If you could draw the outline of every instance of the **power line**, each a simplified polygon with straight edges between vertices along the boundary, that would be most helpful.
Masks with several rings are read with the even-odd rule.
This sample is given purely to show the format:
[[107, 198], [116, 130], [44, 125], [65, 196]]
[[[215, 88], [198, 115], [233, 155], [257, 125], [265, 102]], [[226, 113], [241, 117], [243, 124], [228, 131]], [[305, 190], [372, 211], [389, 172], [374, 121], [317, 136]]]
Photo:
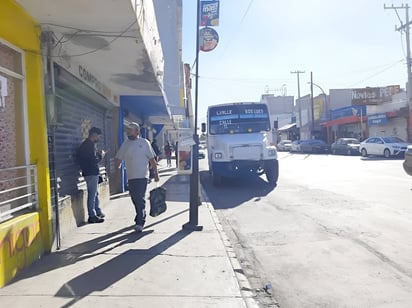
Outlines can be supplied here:
[[223, 57], [230, 46], [233, 40], [236, 36], [239, 31], [240, 27], [240, 26], [244, 21], [249, 12], [254, 0], [250, 0], [248, 5], [237, 27], [235, 27], [236, 31], [233, 34], [229, 36], [230, 38], [230, 39], [226, 45], [226, 46], [223, 52], [222, 51], [222, 55], [221, 59], [223, 59]]
[[242, 17], [241, 21], [240, 21], [239, 25], [242, 24], [249, 11], [252, 4], [254, 0], [250, 0], [249, 4], [243, 16]]
[[[396, 7], [392, 3], [391, 7], [384, 5], [384, 9], [394, 9], [400, 21], [401, 26], [395, 29], [398, 31], [405, 31], [406, 47], [406, 52], [407, 74], [407, 99], [409, 108], [412, 108], [412, 100], [411, 102], [412, 94], [412, 82], [411, 61], [410, 38], [410, 24], [412, 23], [409, 19], [409, 6], [408, 4]], [[405, 9], [405, 23], [403, 23], [398, 14], [397, 9]], [[412, 139], [412, 131], [411, 127], [408, 127], [408, 140]]]
[[[83, 53], [71, 55], [65, 55], [65, 57], [78, 57], [94, 53], [107, 47], [120, 38], [122, 38], [124, 33], [125, 33], [133, 27], [137, 22], [136, 20], [129, 25], [128, 25], [126, 29], [114, 36], [114, 38], [107, 43], [107, 44], [103, 46]], [[95, 32], [93, 31], [78, 29], [71, 27], [64, 26], [60, 26], [60, 27], [65, 28], [69, 28], [77, 31], [67, 40], [64, 43], [76, 36], [79, 36], [78, 31], [82, 32], [82, 31], [91, 33]], [[25, 49], [25, 51], [39, 55], [44, 56], [43, 54], [32, 50], [29, 50]], [[54, 47], [56, 47], [58, 43], [61, 47], [63, 43], [62, 40], [64, 36], [64, 34], [57, 42]], [[60, 54], [56, 56], [50, 55], [50, 57], [57, 58], [63, 57]], [[99, 33], [103, 33], [110, 34], [110, 32], [104, 32], [96, 31], [96, 34]], [[54, 24], [49, 24], [50, 25], [52, 25], [59, 26]], [[101, 36], [103, 35], [95, 35], [97, 36]]]
[[405, 61], [404, 58], [393, 63], [381, 70], [377, 72], [376, 73], [369, 76], [364, 79], [361, 80], [350, 85], [349, 87], [352, 87], [360, 83], [362, 83], [375, 77], [390, 69], [396, 65], [400, 63]]

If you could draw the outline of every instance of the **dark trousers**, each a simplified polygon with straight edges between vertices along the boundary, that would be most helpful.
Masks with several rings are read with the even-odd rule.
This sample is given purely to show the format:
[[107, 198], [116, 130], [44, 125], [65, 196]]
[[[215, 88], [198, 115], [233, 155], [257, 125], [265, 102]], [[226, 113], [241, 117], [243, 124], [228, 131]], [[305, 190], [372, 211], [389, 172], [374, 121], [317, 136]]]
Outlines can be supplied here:
[[147, 182], [148, 182], [146, 178], [142, 178], [138, 179], [134, 179], [128, 180], [128, 184], [130, 195], [136, 211], [135, 222], [138, 225], [144, 226], [146, 217], [145, 202], [145, 195], [147, 186]]

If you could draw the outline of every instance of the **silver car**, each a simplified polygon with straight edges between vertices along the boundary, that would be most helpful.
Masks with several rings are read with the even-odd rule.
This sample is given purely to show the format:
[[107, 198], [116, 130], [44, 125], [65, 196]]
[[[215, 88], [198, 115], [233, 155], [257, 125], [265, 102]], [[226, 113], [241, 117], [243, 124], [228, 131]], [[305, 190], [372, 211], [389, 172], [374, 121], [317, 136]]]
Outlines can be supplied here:
[[395, 157], [393, 156], [403, 157], [407, 149], [408, 143], [397, 137], [371, 137], [360, 143], [360, 152], [363, 157], [366, 157], [370, 155], [383, 156], [386, 158]]
[[281, 140], [277, 145], [277, 150], [280, 151], [289, 151], [291, 150], [291, 146], [292, 142], [291, 140]]

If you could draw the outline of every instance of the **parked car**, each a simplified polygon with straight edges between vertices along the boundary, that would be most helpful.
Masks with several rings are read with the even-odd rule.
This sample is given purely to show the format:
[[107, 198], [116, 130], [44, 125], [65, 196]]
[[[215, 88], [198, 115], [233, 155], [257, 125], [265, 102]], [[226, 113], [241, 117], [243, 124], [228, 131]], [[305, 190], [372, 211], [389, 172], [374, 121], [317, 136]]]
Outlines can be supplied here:
[[332, 154], [337, 155], [335, 154], [354, 155], [359, 155], [360, 153], [359, 149], [360, 147], [360, 142], [355, 138], [340, 138], [337, 140], [331, 146], [331, 150]]
[[405, 153], [407, 149], [408, 143], [397, 137], [371, 137], [360, 143], [360, 152], [363, 157], [366, 157], [370, 155], [385, 156], [383, 157], [387, 158], [395, 156], [402, 157]]
[[204, 159], [206, 157], [205, 150], [205, 146], [201, 144], [199, 144], [198, 151], [198, 158], [200, 159]]
[[291, 140], [281, 140], [277, 145], [277, 150], [280, 151], [289, 151], [291, 150], [291, 146], [292, 142]]
[[412, 176], [412, 145], [410, 145], [407, 147], [407, 151], [406, 151], [404, 160], [403, 165], [404, 170], [408, 175]]
[[291, 147], [290, 152], [300, 152], [300, 146], [301, 140], [296, 140], [291, 143]]
[[300, 151], [304, 153], [320, 153], [318, 154], [325, 153], [329, 153], [330, 151], [330, 146], [325, 142], [322, 140], [315, 139], [311, 140], [306, 140], [301, 142], [300, 147]]

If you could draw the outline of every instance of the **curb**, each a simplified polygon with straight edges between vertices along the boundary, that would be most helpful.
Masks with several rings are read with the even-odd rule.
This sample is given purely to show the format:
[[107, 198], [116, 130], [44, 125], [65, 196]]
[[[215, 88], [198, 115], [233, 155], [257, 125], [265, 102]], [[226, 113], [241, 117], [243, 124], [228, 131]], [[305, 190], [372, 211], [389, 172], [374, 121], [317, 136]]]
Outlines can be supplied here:
[[248, 279], [244, 273], [239, 261], [238, 260], [234, 249], [222, 226], [214, 208], [210, 203], [206, 193], [201, 186], [201, 192], [204, 202], [210, 213], [213, 221], [219, 233], [219, 235], [224, 245], [226, 253], [228, 257], [235, 275], [239, 288], [242, 298], [247, 308], [260, 308], [256, 301], [256, 296], [252, 289]]

